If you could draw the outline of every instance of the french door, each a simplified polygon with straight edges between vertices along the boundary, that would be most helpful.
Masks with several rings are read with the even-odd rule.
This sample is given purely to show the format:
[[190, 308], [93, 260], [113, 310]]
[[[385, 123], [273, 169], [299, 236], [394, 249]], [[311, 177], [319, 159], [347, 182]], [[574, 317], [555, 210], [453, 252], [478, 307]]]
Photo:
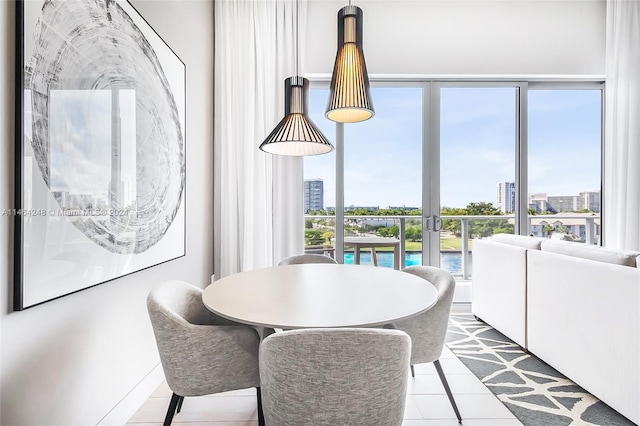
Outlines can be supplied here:
[[[471, 272], [471, 239], [484, 229], [486, 233], [491, 226], [499, 226], [502, 232], [518, 233], [517, 225], [521, 222], [516, 214], [523, 210], [519, 188], [515, 188], [515, 182], [525, 185], [526, 171], [518, 165], [517, 157], [524, 155], [526, 149], [520, 134], [526, 126], [522, 119], [527, 114], [519, 114], [524, 108], [522, 96], [522, 84], [480, 83], [443, 83], [431, 82], [423, 85], [425, 122], [429, 124], [424, 131], [423, 160], [423, 264], [439, 266], [448, 270], [458, 278], [469, 279]], [[507, 186], [509, 191], [509, 205], [498, 205], [500, 187]], [[480, 217], [496, 213], [497, 209], [509, 215], [509, 219], [492, 220]]]
[[319, 207], [329, 218], [307, 220], [306, 236], [316, 246], [332, 244], [338, 262], [353, 263], [353, 254], [344, 251], [344, 236], [360, 235], [397, 236], [402, 240], [402, 267], [418, 264], [439, 266], [450, 271], [459, 279], [469, 279], [472, 273], [472, 238], [502, 233], [543, 235], [552, 230], [572, 233], [594, 244], [599, 240], [602, 169], [602, 83], [593, 83], [384, 81], [373, 83], [371, 89], [376, 111], [375, 117], [362, 123], [336, 124], [325, 119], [324, 112], [328, 90], [325, 83], [316, 82], [311, 93], [310, 116], [334, 142], [337, 150], [327, 155], [304, 158], [304, 174], [310, 185], [323, 185], [324, 204]]

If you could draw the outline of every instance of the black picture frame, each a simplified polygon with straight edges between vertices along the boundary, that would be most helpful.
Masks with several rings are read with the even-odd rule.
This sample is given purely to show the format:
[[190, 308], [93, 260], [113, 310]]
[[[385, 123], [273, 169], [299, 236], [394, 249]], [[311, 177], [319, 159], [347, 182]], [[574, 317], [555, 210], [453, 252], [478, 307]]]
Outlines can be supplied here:
[[15, 208], [2, 213], [14, 217], [14, 310], [22, 310], [184, 256], [186, 252], [186, 65], [127, 0], [78, 0], [28, 1], [18, 0], [16, 4], [15, 171]]

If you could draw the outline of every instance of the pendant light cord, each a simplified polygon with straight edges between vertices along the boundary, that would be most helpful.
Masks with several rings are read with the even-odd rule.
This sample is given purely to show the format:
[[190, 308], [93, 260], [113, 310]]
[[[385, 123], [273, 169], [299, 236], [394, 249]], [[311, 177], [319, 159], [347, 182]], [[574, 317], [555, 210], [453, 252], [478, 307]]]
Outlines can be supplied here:
[[296, 0], [296, 16], [295, 20], [296, 42], [296, 65], [295, 63], [296, 69], [296, 76], [299, 76], [299, 22], [299, 6], [300, 0]]

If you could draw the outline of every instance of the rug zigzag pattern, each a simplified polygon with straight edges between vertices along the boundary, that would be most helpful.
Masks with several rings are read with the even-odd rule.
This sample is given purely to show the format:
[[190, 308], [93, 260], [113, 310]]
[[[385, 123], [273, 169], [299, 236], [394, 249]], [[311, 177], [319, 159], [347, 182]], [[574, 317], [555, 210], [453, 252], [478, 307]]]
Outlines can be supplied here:
[[557, 371], [533, 356], [522, 351], [519, 346], [488, 325], [477, 321], [472, 314], [451, 314], [447, 339], [447, 345], [452, 351], [506, 406], [525, 426], [576, 425], [635, 425]]

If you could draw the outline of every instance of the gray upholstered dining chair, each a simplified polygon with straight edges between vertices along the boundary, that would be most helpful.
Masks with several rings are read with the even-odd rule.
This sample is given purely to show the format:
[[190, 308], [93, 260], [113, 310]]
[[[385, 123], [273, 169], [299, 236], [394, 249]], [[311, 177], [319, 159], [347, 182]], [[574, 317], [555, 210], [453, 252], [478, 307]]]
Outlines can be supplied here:
[[316, 263], [324, 263], [337, 264], [337, 261], [330, 257], [325, 255], [317, 254], [302, 254], [288, 257], [279, 262], [278, 266], [287, 265], [299, 264]]
[[362, 426], [381, 425], [390, 426], [402, 424], [406, 398], [411, 340], [407, 334], [398, 330], [346, 328], [334, 329], [301, 329], [274, 334], [264, 339], [260, 347], [260, 373], [265, 422], [271, 426], [296, 426], [300, 425], [331, 426], [339, 425]]
[[439, 377], [444, 387], [459, 423], [461, 423], [461, 416], [458, 409], [439, 361], [444, 345], [455, 287], [455, 280], [451, 274], [443, 269], [427, 266], [414, 266], [403, 269], [403, 272], [410, 273], [426, 280], [433, 284], [438, 291], [438, 299], [435, 305], [427, 311], [415, 317], [392, 324], [390, 327], [405, 331], [411, 338], [412, 342], [411, 357], [411, 374], [415, 378], [414, 364], [433, 362]]
[[154, 287], [147, 297], [147, 306], [167, 384], [173, 393], [164, 423], [165, 426], [170, 425], [176, 411], [180, 412], [184, 398], [188, 396], [199, 396], [240, 389], [256, 387], [259, 423], [263, 424], [258, 364], [258, 351], [260, 340], [254, 328], [233, 322], [213, 314], [202, 304], [202, 290], [186, 282], [173, 280], [160, 283]]

